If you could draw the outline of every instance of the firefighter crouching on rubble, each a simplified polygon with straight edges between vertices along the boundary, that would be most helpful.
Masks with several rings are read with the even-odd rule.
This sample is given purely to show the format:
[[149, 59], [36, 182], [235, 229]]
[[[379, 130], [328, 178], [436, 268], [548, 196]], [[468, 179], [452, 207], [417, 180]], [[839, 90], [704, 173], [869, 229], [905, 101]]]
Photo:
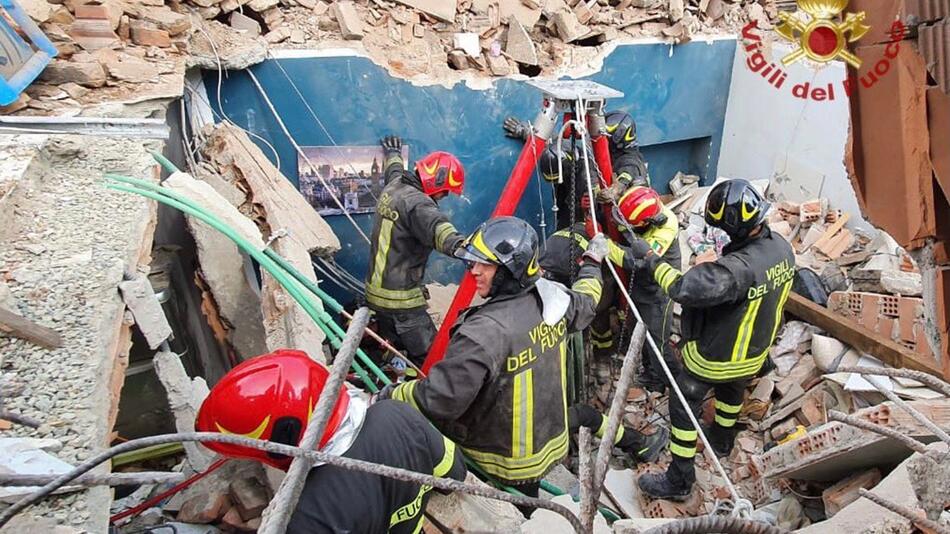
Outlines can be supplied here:
[[[295, 446], [299, 444], [316, 402], [328, 378], [328, 371], [301, 351], [282, 349], [244, 362], [227, 373], [213, 388], [199, 410], [195, 427], [198, 431], [234, 434]], [[343, 386], [318, 447], [328, 453], [442, 477], [464, 480], [466, 472], [461, 453], [452, 441], [442, 436], [425, 418], [405, 404], [392, 401], [377, 402], [370, 407], [362, 394]], [[420, 531], [430, 487], [324, 464], [317, 464], [309, 473], [287, 529], [289, 534], [340, 533], [414, 533]], [[225, 456], [256, 460], [283, 470], [289, 467], [291, 458], [254, 449], [220, 443], [206, 443], [207, 447]]]
[[537, 496], [541, 479], [568, 453], [566, 335], [588, 326], [601, 295], [601, 262], [607, 252], [606, 240], [601, 234], [591, 239], [574, 285], [570, 290], [540, 277], [538, 235], [524, 220], [512, 217], [496, 217], [482, 224], [455, 254], [466, 262], [476, 281], [477, 294], [489, 300], [464, 311], [454, 327], [445, 358], [432, 367], [428, 377], [385, 388], [379, 395], [403, 401], [418, 409], [488, 474], [530, 496]]
[[[759, 371], [766, 359], [781, 321], [783, 308], [794, 281], [794, 255], [789, 244], [765, 224], [769, 205], [746, 180], [730, 180], [713, 187], [705, 207], [705, 220], [710, 225], [724, 230], [731, 240], [718, 260], [697, 265], [684, 274], [655, 252], [650, 244], [642, 240], [631, 241], [629, 251], [634, 258], [641, 258], [645, 268], [672, 300], [682, 305], [682, 351], [685, 368], [675, 380], [695, 414], [699, 411], [709, 390], [715, 391], [715, 424], [705, 432], [717, 456], [729, 455], [734, 441], [734, 427], [741, 408], [745, 386]], [[694, 457], [696, 453], [697, 433], [681, 403], [671, 398], [670, 406], [672, 462], [665, 473], [642, 475], [638, 485], [647, 494], [657, 498], [682, 500], [689, 496], [695, 479]]]
[[464, 239], [438, 207], [437, 201], [451, 193], [462, 195], [464, 183], [464, 170], [457, 158], [446, 152], [432, 152], [415, 163], [415, 172], [405, 171], [402, 155], [402, 142], [399, 137], [389, 136], [381, 140], [385, 158], [383, 167], [386, 184], [378, 199], [370, 248], [370, 265], [367, 273], [365, 296], [368, 306], [373, 310], [380, 335], [402, 346], [416, 365], [422, 365], [437, 330], [427, 312], [427, 296], [422, 282], [428, 258], [433, 249], [451, 256]]
[[[643, 186], [633, 186], [623, 194], [613, 211], [617, 225], [627, 242], [642, 242], [649, 246], [651, 252], [671, 266], [680, 267], [681, 255], [678, 242], [679, 225], [676, 215], [662, 204], [658, 194], [651, 188]], [[657, 282], [642, 261], [637, 260], [631, 250], [624, 246], [610, 241], [608, 258], [611, 262], [627, 271], [630, 278], [630, 295], [641, 315], [650, 334], [663, 353], [663, 358], [675, 376], [680, 368], [671, 339], [673, 308], [670, 298]], [[662, 393], [668, 385], [668, 380], [650, 347], [645, 344], [642, 353], [644, 375], [637, 379], [645, 390]], [[631, 326], [634, 319], [631, 312], [628, 318]], [[629, 326], [625, 331], [632, 332], [633, 328]]]

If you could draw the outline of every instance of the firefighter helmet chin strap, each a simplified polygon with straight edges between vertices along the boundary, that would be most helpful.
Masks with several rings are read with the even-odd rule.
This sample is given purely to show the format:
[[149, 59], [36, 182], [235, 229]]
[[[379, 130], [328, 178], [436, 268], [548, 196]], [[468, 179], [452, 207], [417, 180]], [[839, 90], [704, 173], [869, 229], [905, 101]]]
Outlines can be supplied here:
[[[348, 387], [346, 391], [349, 397], [349, 402], [346, 413], [335, 433], [321, 450], [330, 454], [341, 456], [350, 448], [361, 429], [368, 407], [368, 403], [362, 392]], [[325, 462], [315, 462], [314, 467], [321, 466]]]

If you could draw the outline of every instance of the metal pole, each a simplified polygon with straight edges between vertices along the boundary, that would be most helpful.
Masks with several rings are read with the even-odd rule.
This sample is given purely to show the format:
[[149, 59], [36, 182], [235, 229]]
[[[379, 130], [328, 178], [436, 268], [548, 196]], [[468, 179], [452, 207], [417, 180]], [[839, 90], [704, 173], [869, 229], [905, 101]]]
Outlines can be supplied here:
[[[308, 424], [299, 445], [303, 450], [311, 450], [316, 448], [323, 434], [339, 395], [345, 376], [349, 369], [369, 320], [369, 308], [363, 307], [356, 311], [346, 333], [335, 359], [330, 376], [322, 390], [315, 409], [315, 414]], [[261, 525], [258, 532], [262, 534], [283, 534], [301, 493], [308, 473], [312, 466], [311, 460], [304, 457], [297, 457], [292, 462], [287, 474], [270, 503], [263, 513]]]
[[[170, 472], [132, 472], [128, 473], [112, 473], [106, 474], [90, 473], [73, 480], [70, 485], [86, 487], [103, 485], [112, 486], [175, 483], [182, 482], [185, 478], [184, 473]], [[59, 475], [5, 473], [0, 475], [0, 486], [16, 487], [29, 486], [39, 486], [47, 484], [56, 479]]]
[[34, 493], [25, 497], [0, 513], [0, 528], [16, 515], [27, 508], [41, 501], [64, 485], [117, 455], [147, 447], [169, 443], [192, 442], [216, 442], [252, 448], [286, 456], [305, 457], [312, 462], [321, 462], [345, 469], [365, 472], [398, 480], [427, 485], [449, 492], [457, 491], [511, 503], [517, 506], [541, 508], [557, 513], [569, 521], [577, 533], [583, 532], [580, 521], [568, 508], [544, 499], [514, 495], [483, 485], [469, 484], [446, 478], [438, 478], [430, 475], [332, 454], [317, 450], [305, 450], [301, 448], [239, 436], [208, 432], [195, 432], [162, 435], [128, 441], [100, 453], [76, 467], [70, 472], [60, 476]]
[[883, 498], [863, 488], [859, 488], [859, 495], [866, 498], [874, 503], [895, 513], [914, 523], [940, 534], [950, 534], [950, 528], [947, 527], [937, 522], [921, 516], [908, 508]]

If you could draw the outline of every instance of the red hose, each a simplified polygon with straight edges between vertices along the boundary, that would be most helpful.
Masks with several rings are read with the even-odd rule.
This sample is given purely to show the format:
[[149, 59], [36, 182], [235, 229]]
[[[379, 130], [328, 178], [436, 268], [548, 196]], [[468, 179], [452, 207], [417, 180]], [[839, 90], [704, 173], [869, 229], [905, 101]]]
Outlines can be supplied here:
[[114, 524], [128, 517], [137, 515], [146, 510], [156, 505], [165, 499], [187, 488], [196, 482], [215, 471], [227, 462], [228, 458], [221, 458], [210, 465], [205, 471], [198, 473], [178, 484], [154, 497], [143, 502], [136, 506], [116, 514], [110, 517], [110, 523]]
[[[534, 135], [524, 146], [505, 187], [491, 216], [508, 216], [513, 214], [530, 180], [538, 160], [546, 145], [546, 140]], [[466, 271], [461, 281], [458, 289], [435, 338], [422, 368], [423, 374], [428, 374], [432, 366], [443, 358], [449, 341], [449, 331], [454, 324], [460, 311], [469, 305], [475, 293], [476, 286], [474, 278], [470, 272]]]

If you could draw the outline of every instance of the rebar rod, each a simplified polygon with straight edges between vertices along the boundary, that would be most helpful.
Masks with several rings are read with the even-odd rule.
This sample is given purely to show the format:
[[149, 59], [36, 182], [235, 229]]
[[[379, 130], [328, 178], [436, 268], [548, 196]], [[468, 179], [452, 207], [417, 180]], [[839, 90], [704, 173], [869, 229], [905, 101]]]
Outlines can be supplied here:
[[[105, 485], [111, 486], [153, 484], [176, 483], [183, 481], [185, 477], [184, 473], [170, 472], [130, 472], [128, 473], [110, 473], [106, 474], [88, 473], [72, 481], [70, 485], [86, 487]], [[5, 473], [0, 475], [0, 486], [14, 487], [31, 486], [39, 486], [47, 484], [56, 479], [58, 475], [50, 474], [31, 474]]]
[[[705, 516], [699, 517], [682, 518], [647, 530], [642, 534], [710, 534], [714, 533], [731, 534], [787, 534], [787, 530], [761, 522], [752, 520], [721, 516]], [[621, 530], [617, 532], [625, 532]]]
[[927, 450], [926, 446], [922, 443], [906, 435], [891, 429], [854, 416], [845, 414], [841, 412], [832, 410], [828, 412], [828, 420], [840, 422], [879, 434], [899, 441], [912, 450], [919, 453], [924, 454]]
[[858, 366], [850, 367], [839, 367], [835, 372], [846, 372], [857, 373], [863, 375], [872, 375], [905, 378], [917, 381], [946, 396], [950, 397], [950, 384], [928, 373], [915, 370], [899, 368], [878, 368]]
[[[318, 444], [339, 396], [341, 388], [369, 319], [369, 308], [361, 307], [356, 312], [347, 330], [341, 346], [335, 358], [331, 373], [318, 399], [314, 415], [308, 424], [299, 444], [300, 449], [309, 450], [315, 448]], [[258, 532], [262, 534], [283, 534], [303, 489], [307, 474], [313, 465], [306, 457], [297, 457], [292, 462], [274, 497], [264, 511]]]
[[568, 508], [548, 500], [509, 494], [484, 485], [476, 485], [370, 462], [340, 456], [316, 450], [308, 450], [272, 442], [252, 439], [247, 437], [206, 432], [193, 432], [161, 435], [132, 440], [103, 451], [47, 484], [32, 494], [15, 503], [0, 514], [0, 528], [8, 523], [15, 515], [44, 499], [59, 488], [119, 454], [155, 445], [184, 442], [215, 442], [247, 447], [292, 457], [305, 456], [313, 462], [321, 462], [345, 469], [365, 472], [398, 480], [427, 485], [446, 491], [460, 491], [465, 493], [508, 502], [517, 506], [541, 508], [554, 512], [566, 518], [578, 533], [583, 532], [580, 521]]
[[594, 493], [594, 467], [591, 454], [592, 445], [590, 428], [581, 425], [578, 438], [578, 475], [580, 483], [580, 521], [585, 533], [592, 533], [596, 497]]
[[932, 432], [941, 440], [950, 445], [950, 435], [918, 410], [899, 397], [891, 390], [887, 388], [874, 376], [861, 374], [860, 376], [870, 383], [882, 394], [889, 400], [908, 413], [921, 424]]
[[950, 534], [950, 528], [942, 524], [915, 513], [910, 509], [904, 506], [881, 497], [864, 488], [859, 488], [859, 495], [890, 511], [899, 515], [910, 521], [940, 534]]
[[8, 411], [9, 410], [0, 410], [0, 419], [8, 421], [12, 423], [33, 428], [38, 428], [42, 423], [38, 420], [28, 416]]

